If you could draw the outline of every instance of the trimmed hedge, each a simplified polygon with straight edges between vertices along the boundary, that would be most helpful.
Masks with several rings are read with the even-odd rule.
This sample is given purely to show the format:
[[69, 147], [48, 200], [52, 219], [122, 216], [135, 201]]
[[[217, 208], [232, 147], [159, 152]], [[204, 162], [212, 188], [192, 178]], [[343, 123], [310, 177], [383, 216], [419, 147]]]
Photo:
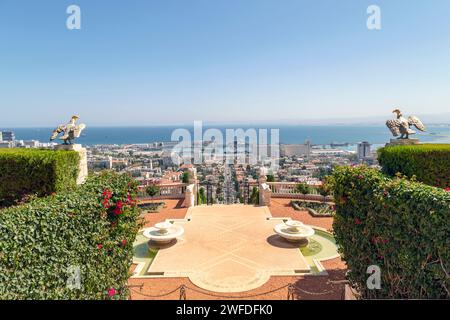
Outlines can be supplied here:
[[[450, 193], [446, 191], [402, 178], [390, 179], [375, 169], [361, 166], [357, 167], [340, 167], [334, 170], [334, 194], [337, 207], [333, 225], [334, 232], [342, 257], [349, 269], [348, 278], [350, 282], [361, 294], [363, 298], [450, 298], [447, 273], [450, 268], [450, 225], [449, 221], [450, 205]], [[381, 290], [369, 290], [366, 285], [368, 276], [367, 269], [371, 265], [378, 265], [381, 270]]]
[[[0, 210], [0, 299], [126, 299], [129, 293], [126, 287], [133, 254], [133, 244], [141, 224], [139, 218], [140, 211], [135, 202], [137, 187], [129, 176], [105, 172], [98, 176], [90, 177], [85, 184], [68, 193], [60, 193], [49, 197], [33, 200], [27, 204]], [[80, 267], [81, 288], [72, 288], [66, 284], [75, 274], [70, 269]]]
[[378, 150], [378, 159], [384, 173], [393, 176], [399, 173], [408, 177], [416, 176], [418, 181], [434, 186], [444, 188], [450, 187], [450, 144], [420, 144], [422, 145], [404, 146], [391, 146], [382, 148]]
[[76, 182], [78, 175], [79, 156], [77, 152], [73, 151], [60, 151], [37, 149], [0, 149], [0, 207], [13, 204], [14, 202], [22, 200], [25, 196], [34, 195], [41, 197], [57, 192], [67, 191], [76, 187]]

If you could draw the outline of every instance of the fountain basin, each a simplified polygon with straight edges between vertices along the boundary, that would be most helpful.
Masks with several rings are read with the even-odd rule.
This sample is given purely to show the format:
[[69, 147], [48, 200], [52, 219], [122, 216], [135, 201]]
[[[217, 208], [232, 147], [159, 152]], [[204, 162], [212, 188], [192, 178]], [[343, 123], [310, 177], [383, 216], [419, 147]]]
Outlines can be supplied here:
[[143, 230], [143, 236], [156, 243], [161, 244], [166, 244], [171, 242], [184, 234], [184, 228], [170, 223], [171, 222], [165, 222], [161, 223], [157, 223], [154, 227], [147, 228]]
[[292, 242], [307, 242], [308, 238], [314, 235], [315, 232], [313, 228], [309, 226], [303, 224], [302, 222], [293, 220], [289, 220], [284, 223], [277, 224], [274, 228], [274, 232], [285, 239]]

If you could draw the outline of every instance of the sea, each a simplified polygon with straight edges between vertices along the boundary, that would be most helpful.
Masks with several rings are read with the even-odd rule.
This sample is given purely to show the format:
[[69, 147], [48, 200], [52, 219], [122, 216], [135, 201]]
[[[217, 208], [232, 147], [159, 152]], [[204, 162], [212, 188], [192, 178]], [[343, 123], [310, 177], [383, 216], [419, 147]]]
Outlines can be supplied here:
[[[366, 141], [376, 146], [381, 146], [388, 142], [392, 137], [387, 127], [383, 126], [339, 125], [286, 125], [269, 124], [256, 126], [233, 125], [221, 126], [203, 126], [203, 132], [211, 127], [221, 130], [225, 136], [225, 130], [242, 128], [246, 130], [250, 128], [258, 129], [267, 129], [270, 137], [270, 129], [279, 129], [279, 142], [285, 144], [300, 144], [308, 140], [314, 145], [345, 144], [354, 145], [362, 141]], [[193, 137], [193, 125], [187, 126], [160, 126], [138, 127], [87, 127], [77, 142], [88, 146], [103, 145], [143, 144], [155, 142], [164, 142], [171, 141], [171, 136], [174, 130], [182, 128], [190, 131]], [[450, 143], [450, 125], [444, 125], [428, 126], [425, 133], [420, 132], [413, 136], [419, 138], [421, 142], [435, 143]], [[37, 128], [25, 127], [15, 128], [0, 128], [0, 131], [13, 130], [18, 140], [37, 140], [47, 143], [54, 128]]]

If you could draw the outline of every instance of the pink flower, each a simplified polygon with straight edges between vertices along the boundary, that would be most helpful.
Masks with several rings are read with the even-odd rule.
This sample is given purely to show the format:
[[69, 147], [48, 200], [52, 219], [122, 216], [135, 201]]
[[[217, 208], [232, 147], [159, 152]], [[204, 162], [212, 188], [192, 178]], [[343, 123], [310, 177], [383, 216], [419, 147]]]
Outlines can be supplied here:
[[113, 212], [115, 215], [119, 215], [123, 213], [122, 212], [121, 208], [117, 207], [113, 210]]
[[111, 191], [107, 189], [107, 191], [106, 189], [103, 193], [103, 195], [106, 199], [110, 199], [112, 196], [112, 195]]
[[125, 240], [127, 239], [123, 239], [122, 242], [121, 242], [123, 247], [126, 246], [127, 241]]
[[102, 244], [98, 244], [97, 247], [99, 250], [102, 249], [103, 245]]
[[105, 197], [102, 201], [102, 204], [105, 209], [108, 209], [110, 207], [109, 200], [106, 198]]
[[360, 219], [356, 218], [354, 222], [355, 222], [356, 225], [360, 225], [362, 223]]
[[108, 289], [108, 296], [111, 297], [115, 296], [117, 293], [117, 292], [115, 288], [112, 287]]
[[445, 188], [444, 190], [448, 192], [450, 192], [450, 188]]

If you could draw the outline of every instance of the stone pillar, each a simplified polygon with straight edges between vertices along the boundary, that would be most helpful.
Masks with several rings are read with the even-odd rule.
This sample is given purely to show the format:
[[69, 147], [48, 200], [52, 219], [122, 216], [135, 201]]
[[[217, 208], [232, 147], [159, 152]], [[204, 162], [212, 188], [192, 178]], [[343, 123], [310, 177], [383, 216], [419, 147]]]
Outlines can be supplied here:
[[195, 206], [195, 184], [191, 184], [187, 186], [185, 192], [185, 205], [186, 207], [190, 207]]
[[271, 192], [270, 186], [266, 183], [261, 183], [259, 186], [259, 205], [262, 206], [270, 206], [271, 200], [272, 190]]
[[82, 184], [86, 181], [88, 174], [87, 154], [87, 150], [80, 145], [82, 144], [75, 144], [71, 145], [57, 145], [54, 149], [58, 151], [60, 150], [71, 151], [77, 151], [80, 157], [79, 168], [79, 172], [77, 180], [78, 185]]
[[267, 178], [265, 175], [261, 174], [258, 180], [259, 184], [259, 205], [262, 206], [270, 206], [272, 192], [269, 185], [265, 182], [267, 182]]
[[413, 138], [409, 138], [407, 139], [390, 139], [390, 142], [386, 144], [386, 146], [390, 146], [405, 145], [418, 145], [419, 143], [419, 139]]
[[196, 168], [188, 168], [188, 171], [190, 174], [189, 184], [188, 188], [192, 186], [192, 191], [193, 197], [192, 206], [193, 206], [197, 205], [196, 200], [197, 202], [198, 184], [197, 177], [197, 173]]

